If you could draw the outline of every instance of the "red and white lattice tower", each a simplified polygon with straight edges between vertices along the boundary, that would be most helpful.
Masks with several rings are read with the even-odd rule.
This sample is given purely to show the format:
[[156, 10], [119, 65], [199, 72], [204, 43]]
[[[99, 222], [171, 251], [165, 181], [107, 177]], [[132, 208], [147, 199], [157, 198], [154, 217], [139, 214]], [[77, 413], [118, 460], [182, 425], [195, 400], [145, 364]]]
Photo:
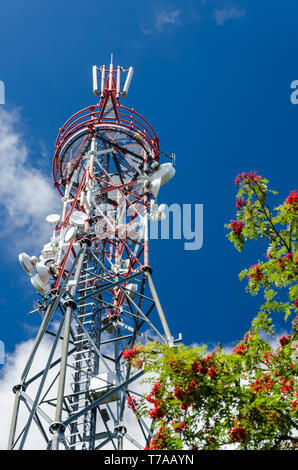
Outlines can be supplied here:
[[[143, 393], [138, 382], [144, 371], [129, 365], [123, 357], [123, 351], [153, 339], [173, 346], [175, 342], [170, 332], [151, 277], [152, 271], [149, 262], [148, 221], [164, 219], [163, 205], [158, 206], [155, 200], [161, 186], [172, 178], [175, 172], [171, 162], [160, 163], [159, 141], [152, 127], [140, 114], [120, 104], [120, 96], [126, 96], [133, 73], [132, 67], [126, 70], [119, 66], [115, 70], [111, 62], [110, 68], [93, 66], [93, 87], [95, 95], [100, 94], [100, 103], [88, 107], [72, 116], [59, 131], [53, 163], [54, 184], [62, 196], [62, 215], [50, 214], [47, 218], [53, 229], [51, 241], [44, 246], [39, 258], [22, 253], [19, 257], [22, 266], [31, 277], [32, 284], [42, 297], [37, 309], [42, 313], [42, 322], [19, 383], [14, 387], [15, 399], [8, 449], [30, 448], [33, 429], [38, 430], [47, 449], [124, 449], [126, 444], [141, 450], [152, 438], [152, 424], [136, 418], [126, 404], [132, 393]], [[42, 356], [38, 353], [45, 341], [48, 352], [44, 364], [40, 365]], [[126, 78], [123, 86], [121, 77]]]

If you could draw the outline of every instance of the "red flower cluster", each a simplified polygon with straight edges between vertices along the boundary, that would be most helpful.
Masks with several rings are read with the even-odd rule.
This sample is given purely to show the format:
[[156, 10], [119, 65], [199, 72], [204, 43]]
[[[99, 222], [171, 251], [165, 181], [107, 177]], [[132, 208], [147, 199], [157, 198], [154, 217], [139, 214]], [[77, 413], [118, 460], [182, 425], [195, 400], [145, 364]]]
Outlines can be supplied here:
[[255, 171], [251, 171], [250, 173], [242, 172], [244, 173], [240, 174], [236, 177], [235, 184], [238, 185], [242, 183], [249, 182], [255, 182], [261, 179], [262, 177], [257, 175], [257, 172]]
[[298, 412], [298, 399], [294, 400], [291, 404], [292, 410], [295, 411], [297, 410]]
[[263, 357], [265, 361], [264, 361], [266, 366], [268, 366], [273, 356], [274, 355], [270, 352], [265, 352], [267, 353], [264, 353]]
[[[160, 398], [160, 396], [163, 390], [163, 387], [160, 381], [157, 381], [154, 385], [152, 390], [148, 396], [147, 395], [146, 400], [155, 405], [157, 405], [159, 402], [158, 398]], [[154, 397], [156, 398], [153, 398]]]
[[161, 394], [163, 390], [163, 387], [160, 381], [157, 381], [154, 385], [152, 390], [150, 393], [145, 399], [156, 406], [148, 411], [149, 415], [152, 419], [160, 419], [164, 417], [166, 413], [163, 405], [163, 401], [160, 397]]
[[268, 375], [264, 375], [264, 376], [252, 383], [251, 386], [252, 390], [256, 392], [266, 392], [271, 391], [274, 385], [274, 382], [272, 378]]
[[295, 309], [298, 309], [298, 299], [295, 299], [294, 301], [294, 305]]
[[292, 392], [294, 388], [293, 380], [286, 381], [288, 380], [285, 378], [280, 381], [280, 382], [282, 386], [281, 391], [282, 394], [286, 395]]
[[239, 426], [234, 428], [233, 428], [230, 433], [231, 437], [231, 441], [234, 443], [235, 442], [239, 442], [244, 441], [246, 437], [246, 433], [245, 429], [241, 426]]
[[252, 337], [253, 339], [253, 335], [251, 331], [249, 331], [249, 332], [245, 334], [244, 339], [244, 343], [247, 344]]
[[172, 425], [175, 431], [175, 432], [179, 433], [184, 432], [188, 429], [188, 425], [184, 422], [182, 422], [182, 423], [176, 420], [174, 420], [173, 422], [172, 420]]
[[185, 393], [186, 393], [184, 389], [175, 387], [174, 390], [174, 394], [177, 398], [178, 400], [182, 401], [184, 399]]
[[[197, 373], [205, 375], [207, 374], [211, 376], [210, 377], [216, 373], [216, 369], [213, 367], [213, 356], [212, 354], [208, 354], [204, 359], [199, 360], [195, 360], [192, 366], [192, 369], [193, 373]], [[210, 367], [212, 370], [211, 375], [208, 371]]]
[[140, 347], [138, 348], [136, 347], [134, 348], [124, 350], [122, 354], [123, 358], [129, 361], [130, 361], [135, 358], [135, 356], [144, 348]]
[[189, 384], [189, 386], [187, 388], [186, 392], [189, 393], [193, 393], [197, 391], [199, 391], [199, 387], [197, 382], [194, 378]]
[[157, 396], [161, 393], [163, 387], [162, 386], [161, 382], [159, 381], [158, 381], [154, 384], [153, 389], [153, 393], [156, 397]]
[[161, 426], [159, 430], [155, 436], [151, 439], [149, 446], [145, 446], [144, 450], [155, 450], [166, 449], [167, 447], [167, 443], [168, 433], [167, 429], [163, 426]]
[[241, 235], [244, 225], [242, 222], [234, 221], [230, 224], [230, 226], [234, 234], [237, 236]]
[[282, 348], [288, 344], [290, 340], [290, 335], [286, 335], [288, 336], [282, 336], [279, 341], [282, 347]]
[[241, 356], [244, 355], [247, 349], [247, 347], [244, 343], [240, 343], [240, 344], [233, 348], [233, 354], [237, 354]]
[[291, 191], [291, 192], [287, 199], [286, 200], [286, 204], [290, 205], [294, 205], [298, 204], [298, 194], [295, 189], [294, 191]]
[[286, 257], [285, 257], [284, 261], [292, 261], [293, 259], [293, 254], [291, 253], [287, 253]]
[[213, 379], [216, 377], [217, 372], [216, 368], [212, 367], [211, 367], [208, 373], [208, 374], [212, 380]]
[[183, 363], [181, 361], [177, 360], [170, 360], [169, 365], [174, 372], [181, 372], [183, 369]]
[[180, 387], [175, 387], [173, 392], [177, 399], [181, 401], [180, 408], [185, 411], [188, 407], [192, 405], [193, 399], [193, 394], [199, 391], [198, 383], [197, 383], [195, 379], [194, 379], [188, 384], [190, 385], [186, 388]]
[[149, 415], [152, 419], [162, 419], [165, 415], [166, 414], [164, 409], [163, 409], [161, 405], [162, 405], [163, 401], [162, 400], [156, 404], [155, 407], [156, 408], [151, 409], [148, 411]]
[[256, 265], [252, 265], [250, 268], [250, 272], [248, 276], [249, 280], [251, 278], [259, 282], [262, 280], [263, 276], [262, 269], [260, 265], [258, 264]]
[[141, 358], [135, 357], [145, 348], [141, 347], [137, 347], [133, 348], [124, 350], [122, 354], [123, 358], [127, 360], [130, 364], [134, 366], [135, 368], [140, 369], [142, 368], [144, 362]]
[[240, 209], [239, 210], [243, 208], [246, 204], [246, 202], [241, 198], [237, 198], [236, 201], [236, 209]]
[[133, 397], [129, 397], [127, 403], [127, 405], [135, 414], [137, 406], [137, 402], [135, 398]]
[[[293, 255], [291, 253], [287, 253], [287, 255], [283, 258], [278, 258], [277, 262], [277, 266], [283, 270], [284, 270], [284, 263], [288, 262], [293, 261]], [[296, 260], [295, 263], [296, 265]]]

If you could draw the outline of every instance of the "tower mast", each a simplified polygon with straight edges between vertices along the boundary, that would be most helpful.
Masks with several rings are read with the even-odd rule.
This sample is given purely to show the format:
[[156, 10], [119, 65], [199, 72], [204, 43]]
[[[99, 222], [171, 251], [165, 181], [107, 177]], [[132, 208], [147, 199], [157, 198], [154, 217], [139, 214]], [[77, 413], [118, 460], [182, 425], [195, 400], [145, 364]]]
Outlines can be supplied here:
[[[174, 176], [175, 171], [171, 163], [160, 163], [159, 140], [151, 126], [139, 113], [120, 104], [120, 97], [127, 96], [134, 68], [113, 67], [113, 54], [110, 66], [93, 67], [93, 94], [100, 97], [99, 103], [88, 107], [68, 119], [58, 134], [53, 162], [54, 183], [62, 198], [62, 214], [51, 214], [46, 218], [53, 230], [52, 239], [43, 247], [39, 259], [22, 252], [19, 256], [20, 263], [31, 279], [32, 284], [42, 297], [38, 307], [44, 316], [19, 383], [13, 388], [15, 399], [8, 445], [9, 449], [31, 448], [32, 428], [38, 429], [46, 449], [123, 449], [128, 445], [138, 449], [143, 449], [152, 437], [151, 423], [136, 417], [126, 405], [136, 387], [142, 393], [139, 382], [143, 374], [142, 365], [131, 366], [123, 359], [123, 352], [139, 344], [154, 340], [173, 346], [175, 342], [172, 336], [152, 279], [152, 269], [149, 264], [149, 250], [148, 221], [163, 219], [162, 208], [157, 205], [156, 200], [160, 187]], [[40, 363], [42, 346], [45, 341], [48, 351], [44, 364], [36, 372], [36, 363]], [[120, 80], [126, 75], [123, 87]]]

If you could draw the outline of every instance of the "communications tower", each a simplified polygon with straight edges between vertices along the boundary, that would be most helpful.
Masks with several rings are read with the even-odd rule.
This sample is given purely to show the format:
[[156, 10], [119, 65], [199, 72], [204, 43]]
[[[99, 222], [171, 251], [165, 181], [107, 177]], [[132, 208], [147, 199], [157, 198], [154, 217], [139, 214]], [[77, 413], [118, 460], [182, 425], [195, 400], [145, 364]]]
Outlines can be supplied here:
[[[112, 58], [110, 66], [92, 67], [94, 96], [99, 95], [99, 102], [76, 113], [61, 127], [57, 138], [53, 163], [54, 184], [62, 198], [62, 214], [51, 214], [46, 218], [53, 230], [51, 241], [44, 245], [39, 258], [22, 253], [18, 256], [20, 262], [40, 296], [36, 306], [42, 317], [42, 322], [18, 384], [14, 386], [15, 399], [8, 445], [9, 449], [29, 449], [33, 433], [39, 432], [46, 449], [66, 449], [77, 450], [143, 448], [149, 443], [152, 436], [152, 424], [136, 417], [126, 405], [132, 393], [142, 394], [141, 378], [144, 370], [131, 366], [123, 357], [124, 351], [152, 339], [173, 346], [176, 341], [172, 337], [153, 282], [149, 258], [148, 221], [164, 219], [164, 206], [156, 203], [159, 188], [174, 176], [173, 157], [162, 154], [167, 161], [161, 163], [159, 141], [151, 125], [137, 112], [122, 105], [119, 97], [126, 97], [133, 73], [133, 68], [114, 67]], [[45, 361], [41, 366], [41, 347], [47, 348]]]

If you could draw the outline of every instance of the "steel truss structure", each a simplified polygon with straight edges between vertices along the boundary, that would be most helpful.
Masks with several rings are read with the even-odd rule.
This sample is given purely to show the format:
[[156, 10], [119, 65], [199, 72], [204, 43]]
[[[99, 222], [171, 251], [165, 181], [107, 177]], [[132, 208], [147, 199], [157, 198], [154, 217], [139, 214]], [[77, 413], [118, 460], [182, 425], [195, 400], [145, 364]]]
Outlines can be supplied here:
[[[8, 449], [29, 449], [33, 426], [40, 434], [45, 448], [56, 450], [63, 448], [74, 450], [113, 449], [122, 450], [128, 446], [142, 450], [152, 437], [152, 424], [136, 417], [127, 407], [127, 401], [132, 394], [143, 394], [138, 383], [143, 374], [142, 366], [133, 367], [123, 357], [123, 352], [138, 344], [154, 340], [173, 346], [176, 341], [172, 337], [153, 282], [149, 258], [148, 219], [161, 220], [162, 214], [155, 201], [160, 185], [169, 180], [174, 172], [171, 163], [160, 164], [159, 140], [147, 121], [134, 111], [120, 104], [121, 89], [120, 74], [128, 71], [112, 65], [93, 68], [94, 91], [97, 95], [97, 74], [101, 74], [100, 102], [73, 115], [60, 130], [57, 140], [53, 165], [54, 182], [62, 197], [62, 216], [50, 215], [49, 221], [53, 227], [53, 237], [41, 252], [40, 261], [25, 254], [20, 255], [21, 264], [32, 277], [32, 283], [42, 296], [38, 309], [42, 314], [42, 322], [19, 382], [13, 389], [15, 397]], [[39, 366], [41, 346], [45, 341], [48, 349], [45, 365]], [[26, 418], [21, 417], [21, 406], [27, 409]], [[125, 82], [123, 95], [126, 95], [129, 83]], [[132, 72], [130, 67], [127, 79], [130, 83]]]

